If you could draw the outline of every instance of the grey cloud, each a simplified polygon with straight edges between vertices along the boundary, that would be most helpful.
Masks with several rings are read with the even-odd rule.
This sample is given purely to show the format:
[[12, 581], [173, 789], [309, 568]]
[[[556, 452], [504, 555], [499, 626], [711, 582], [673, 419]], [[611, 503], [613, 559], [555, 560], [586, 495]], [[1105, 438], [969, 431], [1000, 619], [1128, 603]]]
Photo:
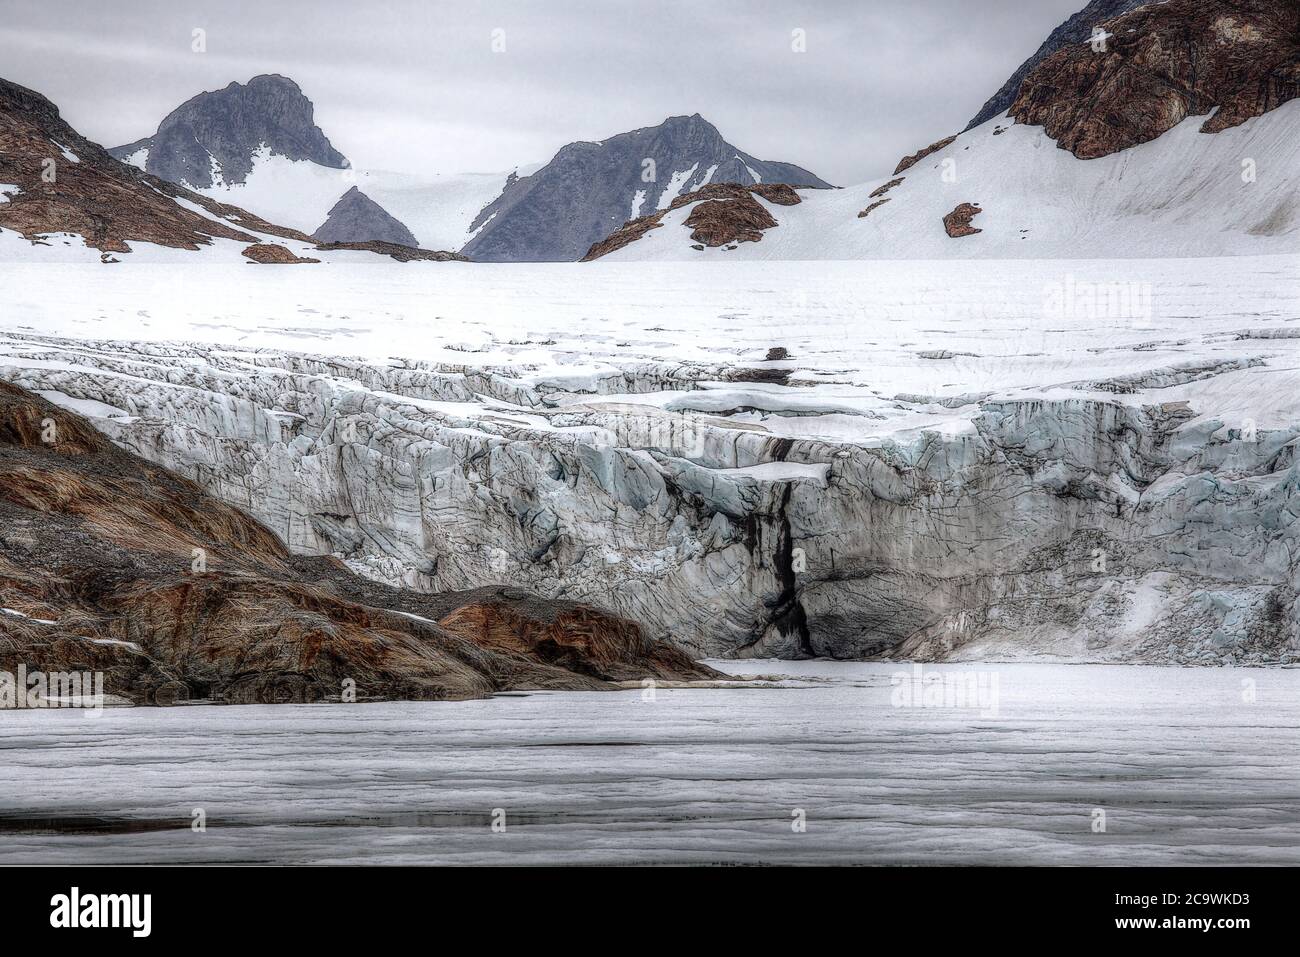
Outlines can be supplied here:
[[[701, 112], [731, 141], [755, 155], [799, 164], [844, 185], [887, 173], [900, 156], [962, 127], [1024, 58], [1084, 0], [901, 0], [798, 2], [779, 0], [596, 2], [592, 0], [484, 0], [473, 4], [395, 0], [380, 3], [148, 0], [110, 6], [97, 2], [7, 3], [3, 9], [6, 78], [36, 88], [57, 102], [70, 122], [107, 146], [152, 134], [160, 117], [193, 94], [268, 71], [292, 76], [316, 103], [318, 121], [338, 148], [362, 167], [418, 171], [500, 170], [548, 158], [567, 141], [604, 137], [661, 121], [668, 115]], [[207, 53], [191, 53], [191, 30], [207, 31]], [[807, 53], [791, 52], [791, 30], [806, 30]], [[506, 53], [491, 52], [491, 30], [505, 29]]]

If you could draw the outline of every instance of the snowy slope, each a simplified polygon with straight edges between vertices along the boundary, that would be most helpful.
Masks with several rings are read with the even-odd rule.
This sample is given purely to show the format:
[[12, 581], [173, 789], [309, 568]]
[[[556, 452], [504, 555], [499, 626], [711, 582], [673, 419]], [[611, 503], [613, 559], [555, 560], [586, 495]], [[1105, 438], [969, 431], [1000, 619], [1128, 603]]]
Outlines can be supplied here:
[[[1300, 136], [1300, 101], [1293, 101], [1238, 127], [1209, 135], [1199, 131], [1206, 118], [1193, 116], [1156, 140], [1099, 159], [1081, 160], [1061, 149], [1040, 128], [1017, 124], [1002, 116], [973, 129], [902, 174], [903, 182], [875, 199], [870, 194], [897, 177], [890, 176], [838, 191], [803, 190], [799, 206], [779, 207], [762, 201], [779, 223], [755, 243], [743, 243], [734, 249], [693, 250], [684, 222], [694, 206], [684, 206], [664, 217], [663, 226], [601, 261], [782, 259], [1174, 257], [1280, 253], [1300, 251], [1300, 170], [1294, 161]], [[941, 219], [961, 203], [976, 203], [984, 211], [972, 222], [980, 234], [956, 239], [948, 237]], [[860, 219], [858, 213], [885, 197], [890, 201]], [[1252, 160], [1256, 181], [1244, 182], [1245, 161]]]
[[[264, 145], [253, 153], [251, 171], [241, 183], [226, 183], [216, 165], [212, 171], [213, 185], [200, 187], [188, 182], [180, 183], [187, 188], [223, 203], [238, 206], [272, 221], [310, 234], [324, 223], [331, 208], [356, 181], [351, 171], [326, 167], [310, 161], [290, 159], [281, 155], [275, 155]], [[141, 169], [146, 169], [149, 153], [147, 146], [123, 156], [124, 161]]]
[[272, 221], [309, 233], [320, 227], [326, 221], [330, 209], [353, 184], [345, 178], [349, 171], [327, 168], [309, 161], [298, 161], [272, 155], [264, 148], [254, 155], [253, 170], [242, 183], [229, 184], [219, 181], [210, 187], [195, 190], [217, 201], [241, 207]]
[[[354, 185], [407, 227], [425, 249], [457, 251], [471, 238], [470, 224], [478, 213], [504, 191], [509, 172], [421, 176], [384, 170], [360, 171], [332, 169], [309, 161], [286, 159], [262, 147], [253, 156], [253, 168], [242, 183], [225, 183], [216, 172], [212, 187], [185, 186], [216, 200], [250, 210], [267, 219], [311, 234], [326, 221], [330, 209]], [[143, 147], [126, 157], [127, 162], [144, 169], [149, 151]], [[539, 163], [515, 171], [522, 177], [536, 171]]]
[[[459, 251], [472, 237], [471, 224], [480, 211], [496, 199], [506, 187], [510, 172], [472, 173], [420, 176], [395, 172], [375, 170], [357, 173], [356, 183], [363, 191], [409, 228], [424, 249]], [[516, 170], [518, 176], [527, 176], [539, 169], [541, 164], [533, 164]]]

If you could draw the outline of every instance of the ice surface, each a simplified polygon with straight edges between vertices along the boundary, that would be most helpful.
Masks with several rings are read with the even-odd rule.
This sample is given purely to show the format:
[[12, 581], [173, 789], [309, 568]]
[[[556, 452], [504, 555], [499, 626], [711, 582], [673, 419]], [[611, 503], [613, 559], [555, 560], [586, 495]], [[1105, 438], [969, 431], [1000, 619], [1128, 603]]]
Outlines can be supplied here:
[[57, 405], [73, 410], [85, 416], [97, 418], [124, 418], [128, 415], [121, 409], [92, 399], [76, 398], [55, 390], [42, 390], [37, 393]]
[[[94, 256], [93, 264], [31, 262], [6, 265], [2, 330], [102, 339], [224, 343], [241, 349], [268, 348], [489, 370], [526, 381], [603, 394], [574, 397], [586, 405], [631, 401], [713, 413], [748, 405], [773, 434], [836, 440], [961, 425], [991, 395], [1099, 394], [1117, 402], [1192, 401], [1202, 420], [1250, 418], [1259, 429], [1292, 423], [1300, 398], [1300, 255], [1193, 260], [663, 264], [399, 264], [364, 253], [335, 254], [349, 261], [284, 269], [249, 267], [230, 243], [232, 262], [147, 263], [126, 258], [110, 269], [77, 241], [65, 255]], [[693, 386], [710, 369], [756, 368], [789, 372], [788, 388], [755, 383], [719, 383], [714, 390], [628, 392], [624, 374], [675, 369]], [[1077, 290], [1146, 289], [1137, 309], [1109, 313]], [[1178, 383], [1170, 367], [1209, 362], [1213, 369]], [[1125, 376], [1149, 377], [1147, 389], [1114, 386]], [[770, 347], [788, 348], [789, 360], [765, 362]]]
[[[649, 702], [641, 691], [518, 695], [459, 703], [111, 709], [92, 717], [73, 711], [6, 712], [0, 718], [0, 864], [256, 862], [293, 863], [758, 863], [1212, 865], [1300, 864], [1300, 671], [1030, 665], [927, 668], [925, 673], [998, 682], [997, 716], [973, 709], [894, 707], [893, 675], [912, 675], [900, 665], [750, 661], [714, 663], [732, 673], [789, 676], [730, 688], [657, 689]], [[505, 833], [490, 828], [494, 808], [505, 810]], [[191, 831], [194, 810], [206, 812], [206, 832]], [[806, 813], [806, 833], [792, 831], [795, 810]], [[1093, 831], [1098, 809], [1105, 812], [1105, 832]]]
[[647, 195], [647, 191], [643, 189], [638, 189], [633, 198], [629, 219], [637, 219], [641, 214], [641, 210]]

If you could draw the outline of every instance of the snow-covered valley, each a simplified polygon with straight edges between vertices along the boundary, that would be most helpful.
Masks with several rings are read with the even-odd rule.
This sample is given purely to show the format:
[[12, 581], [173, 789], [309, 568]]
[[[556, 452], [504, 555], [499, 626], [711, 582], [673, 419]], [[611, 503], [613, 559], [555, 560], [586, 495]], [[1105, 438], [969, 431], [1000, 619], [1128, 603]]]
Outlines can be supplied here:
[[[264, 144], [251, 157], [251, 170], [240, 183], [226, 183], [216, 174], [212, 185], [188, 187], [214, 200], [257, 212], [273, 222], [311, 234], [325, 222], [330, 210], [345, 192], [356, 186], [408, 226], [424, 249], [457, 251], [474, 235], [470, 227], [477, 214], [504, 190], [510, 172], [416, 176], [380, 170], [333, 169], [307, 160], [295, 160], [273, 154]], [[148, 152], [143, 150], [127, 158], [133, 164], [143, 169]], [[536, 163], [514, 172], [526, 175], [536, 169]]]
[[504, 582], [613, 609], [697, 654], [947, 659], [1036, 657], [1193, 663], [1296, 661], [1295, 440], [1300, 433], [1300, 260], [1292, 256], [1235, 260], [651, 265], [330, 264], [286, 272], [229, 265], [9, 264], [0, 376], [81, 411], [124, 447], [180, 472], [264, 522], [298, 552], [338, 554], [363, 574], [425, 590]]

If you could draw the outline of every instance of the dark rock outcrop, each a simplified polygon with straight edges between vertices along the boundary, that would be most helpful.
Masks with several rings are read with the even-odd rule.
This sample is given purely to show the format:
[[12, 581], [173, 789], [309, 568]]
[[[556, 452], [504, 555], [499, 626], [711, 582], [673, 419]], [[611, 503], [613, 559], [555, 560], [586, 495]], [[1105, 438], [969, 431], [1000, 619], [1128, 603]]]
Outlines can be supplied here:
[[872, 191], [869, 198], [876, 200], [858, 213], [858, 218], [866, 218], [869, 214], [892, 200], [887, 198], [886, 194], [891, 190], [904, 182], [905, 177], [897, 177], [889, 181]]
[[364, 251], [388, 256], [400, 262], [421, 261], [443, 262], [450, 261], [470, 262], [467, 257], [454, 252], [430, 250], [381, 241], [367, 241], [365, 242], [339, 242], [318, 244], [316, 248], [323, 251], [340, 250]]
[[685, 225], [692, 228], [691, 239], [708, 247], [716, 247], [743, 242], [756, 242], [762, 239], [762, 231], [776, 226], [777, 222], [766, 209], [753, 199], [751, 195], [747, 194], [741, 198], [706, 200], [694, 206], [685, 220]]
[[651, 230], [659, 227], [667, 213], [693, 203], [697, 204], [684, 223], [693, 229], [690, 237], [700, 248], [761, 240], [763, 230], [777, 226], [777, 222], [765, 208], [752, 198], [757, 195], [776, 205], [791, 206], [802, 202], [795, 189], [785, 184], [768, 184], [746, 185], [720, 183], [709, 185], [675, 199], [665, 210], [629, 221], [600, 242], [593, 244], [581, 261], [598, 259], [639, 239]]
[[672, 647], [649, 641], [635, 623], [568, 602], [545, 602], [509, 588], [426, 596], [359, 579], [333, 558], [292, 557], [272, 532], [233, 507], [207, 496], [197, 485], [117, 447], [79, 416], [9, 383], [0, 383], [0, 608], [0, 672], [98, 672], [104, 676], [104, 691], [139, 704], [168, 704], [192, 698], [229, 703], [347, 700], [464, 698], [513, 689], [601, 689], [619, 680], [715, 678], [716, 674]]
[[[745, 185], [780, 183], [825, 189], [830, 185], [801, 167], [756, 159], [726, 142], [717, 129], [697, 114], [669, 118], [663, 124], [615, 136], [599, 143], [583, 142], [565, 145], [544, 168], [507, 186], [503, 194], [481, 211], [470, 228], [481, 230], [461, 251], [476, 261], [575, 261], [628, 220], [632, 210], [657, 211], [667, 194], [676, 197], [709, 184], [730, 183]], [[652, 167], [653, 180], [642, 179]]]
[[242, 183], [252, 169], [254, 153], [264, 145], [274, 154], [297, 160], [306, 160], [331, 168], [347, 168], [347, 161], [332, 145], [314, 121], [314, 106], [293, 80], [276, 74], [253, 77], [246, 85], [233, 82], [221, 90], [199, 93], [165, 117], [154, 136], [109, 151], [121, 160], [143, 148], [148, 149], [145, 170], [165, 180], [199, 189], [212, 186], [214, 169], [226, 184]]
[[883, 198], [869, 205], [858, 213], [858, 218], [865, 218], [870, 215], [870, 213], [891, 201], [891, 198]]
[[326, 220], [312, 235], [313, 240], [324, 243], [345, 242], [380, 242], [410, 247], [418, 247], [419, 243], [407, 227], [353, 185], [330, 210]]
[[1109, 22], [1106, 51], [1097, 51], [1085, 43], [1066, 47], [1042, 62], [1025, 80], [1010, 113], [1018, 122], [1041, 126], [1059, 145], [1081, 159], [1097, 158], [1153, 140], [1191, 116], [1211, 115], [1200, 129], [1209, 134], [1231, 128], [1300, 96], [1300, 5], [1292, 0], [1170, 0], [1137, 9]]
[[872, 191], [869, 198], [877, 199], [883, 196], [897, 186], [904, 182], [905, 177], [899, 177], [893, 179]]
[[1040, 63], [1066, 46], [1084, 43], [1093, 36], [1094, 28], [1100, 28], [1106, 21], [1151, 2], [1151, 0], [1092, 0], [1084, 8], [1055, 29], [1032, 56], [1021, 65], [998, 91], [987, 102], [965, 129], [971, 129], [1007, 112], [1015, 101], [1025, 79]]
[[980, 233], [982, 230], [971, 225], [973, 218], [983, 212], [978, 204], [962, 203], [951, 212], [943, 217], [943, 223], [949, 238], [960, 238]]
[[299, 257], [285, 247], [277, 244], [265, 243], [259, 243], [248, 246], [241, 253], [252, 262], [260, 264], [286, 264], [319, 263], [319, 259]]
[[909, 156], [905, 157], [898, 163], [893, 175], [898, 176], [925, 158], [951, 144], [956, 138], [956, 134], [940, 140]]

